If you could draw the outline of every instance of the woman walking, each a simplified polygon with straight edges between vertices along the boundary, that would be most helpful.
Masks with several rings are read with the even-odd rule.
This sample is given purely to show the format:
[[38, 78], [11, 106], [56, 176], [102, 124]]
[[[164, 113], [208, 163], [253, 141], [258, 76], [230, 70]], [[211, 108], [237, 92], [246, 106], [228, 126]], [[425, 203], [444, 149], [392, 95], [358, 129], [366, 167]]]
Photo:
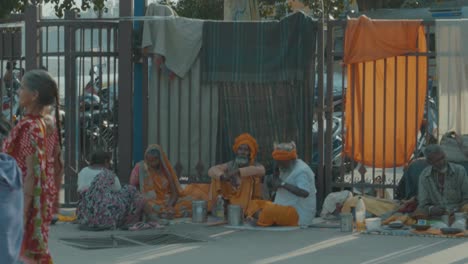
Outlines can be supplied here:
[[[48, 241], [49, 225], [51, 221], [57, 192], [54, 169], [50, 157], [57, 153], [49, 153], [56, 147], [52, 146], [61, 140], [51, 140], [52, 136], [44, 118], [48, 106], [56, 104], [56, 115], [58, 114], [58, 91], [57, 84], [47, 72], [42, 70], [34, 70], [28, 72], [24, 75], [19, 93], [19, 103], [25, 114], [22, 120], [14, 127], [9, 136], [4, 142], [3, 150], [16, 159], [23, 175], [24, 191], [24, 217], [25, 221], [23, 241], [21, 251], [21, 259], [24, 263], [47, 264], [53, 263], [48, 247]], [[55, 129], [60, 136], [59, 118], [56, 116]]]

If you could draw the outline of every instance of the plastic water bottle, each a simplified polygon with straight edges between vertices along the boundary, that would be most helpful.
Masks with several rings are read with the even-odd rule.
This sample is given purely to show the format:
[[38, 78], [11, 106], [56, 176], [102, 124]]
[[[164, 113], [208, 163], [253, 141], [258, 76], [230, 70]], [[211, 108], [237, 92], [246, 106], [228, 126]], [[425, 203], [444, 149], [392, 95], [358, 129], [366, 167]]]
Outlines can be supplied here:
[[356, 206], [355, 210], [356, 228], [358, 232], [365, 231], [365, 227], [366, 209], [365, 204], [361, 197], [359, 197]]
[[215, 216], [218, 218], [224, 219], [224, 214], [225, 216], [224, 209], [224, 200], [222, 196], [220, 194], [217, 199], [216, 205]]

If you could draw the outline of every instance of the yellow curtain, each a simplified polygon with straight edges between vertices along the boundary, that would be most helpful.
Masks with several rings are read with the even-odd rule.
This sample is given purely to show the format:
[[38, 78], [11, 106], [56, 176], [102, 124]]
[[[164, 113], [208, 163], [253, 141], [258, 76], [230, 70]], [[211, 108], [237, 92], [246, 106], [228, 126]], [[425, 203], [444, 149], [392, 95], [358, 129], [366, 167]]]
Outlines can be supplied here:
[[359, 20], [349, 21], [347, 26], [345, 48], [345, 62], [348, 67], [348, 72], [345, 111], [345, 154], [356, 161], [365, 165], [386, 168], [405, 165], [409, 160], [416, 145], [418, 133], [423, 117], [427, 86], [427, 56], [400, 56], [412, 52], [427, 52], [424, 28], [419, 21], [373, 21], [366, 18], [360, 18]]

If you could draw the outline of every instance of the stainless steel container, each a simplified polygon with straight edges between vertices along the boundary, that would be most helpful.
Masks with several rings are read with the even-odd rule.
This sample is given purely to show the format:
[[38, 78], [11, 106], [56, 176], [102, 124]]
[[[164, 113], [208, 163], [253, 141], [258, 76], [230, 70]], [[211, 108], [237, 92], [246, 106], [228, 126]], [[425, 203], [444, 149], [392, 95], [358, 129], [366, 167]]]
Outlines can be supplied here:
[[239, 226], [243, 224], [243, 212], [242, 208], [238, 205], [229, 205], [228, 208], [228, 224], [232, 226]]
[[352, 213], [341, 213], [340, 216], [340, 220], [341, 232], [352, 232], [353, 230], [353, 217]]
[[449, 221], [449, 215], [442, 215], [441, 218], [442, 222], [448, 226], [450, 226]]
[[202, 200], [192, 201], [192, 222], [195, 223], [206, 223], [207, 221], [207, 201]]

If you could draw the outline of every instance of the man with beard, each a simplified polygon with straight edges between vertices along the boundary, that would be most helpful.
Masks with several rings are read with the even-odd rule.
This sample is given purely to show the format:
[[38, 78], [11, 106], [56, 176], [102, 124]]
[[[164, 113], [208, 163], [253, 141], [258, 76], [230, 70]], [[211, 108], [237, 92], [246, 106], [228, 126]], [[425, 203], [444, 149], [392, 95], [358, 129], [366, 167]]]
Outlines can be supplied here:
[[425, 150], [424, 153], [430, 166], [423, 170], [419, 178], [418, 203], [418, 211], [422, 212], [430, 217], [439, 217], [445, 214], [449, 214], [458, 211], [468, 212], [468, 180], [466, 172], [463, 166], [447, 162], [446, 155], [443, 150], [439, 145], [428, 145]]
[[297, 157], [296, 145], [293, 141], [288, 143], [275, 144], [273, 154], [272, 152], [273, 159], [277, 162], [279, 169], [279, 176], [272, 179], [271, 185], [276, 191], [274, 202], [257, 200], [252, 202], [247, 211], [247, 215], [253, 219], [256, 225], [261, 226], [307, 226], [311, 225], [316, 213], [316, 196], [315, 177], [313, 172], [309, 166], [303, 161]]
[[252, 199], [261, 199], [261, 179], [265, 174], [265, 167], [255, 161], [258, 150], [258, 145], [255, 139], [249, 133], [244, 133], [237, 137], [233, 146], [233, 150], [236, 155], [235, 160], [219, 165], [217, 165], [209, 169], [208, 174], [212, 179], [210, 197], [211, 203], [214, 208], [217, 198], [221, 195], [229, 204], [236, 205], [240, 205], [245, 212]]

